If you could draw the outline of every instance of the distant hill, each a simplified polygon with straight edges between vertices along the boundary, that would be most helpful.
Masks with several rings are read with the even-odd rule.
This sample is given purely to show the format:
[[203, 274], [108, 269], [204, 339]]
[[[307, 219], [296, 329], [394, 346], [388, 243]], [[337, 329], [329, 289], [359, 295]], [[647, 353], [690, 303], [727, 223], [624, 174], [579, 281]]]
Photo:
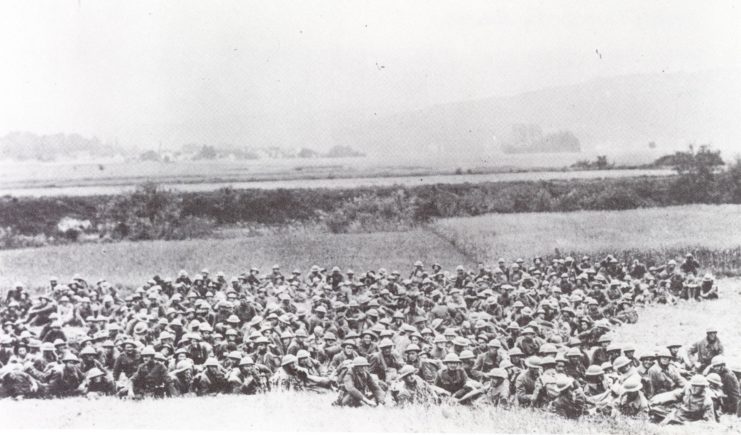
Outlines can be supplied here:
[[[653, 153], [664, 153], [685, 147], [689, 142], [710, 143], [722, 149], [738, 149], [741, 139], [741, 74], [736, 71], [679, 74], [634, 75], [594, 80], [576, 85], [552, 88], [506, 97], [498, 97], [433, 106], [420, 110], [400, 113], [379, 119], [349, 123], [335, 133], [335, 141], [352, 144], [372, 155], [448, 155], [452, 153], [487, 154], [502, 152], [562, 151], [567, 148], [595, 151], [614, 151], [649, 150], [649, 142], [654, 142]], [[510, 143], [513, 130], [522, 125], [529, 125], [542, 131], [542, 137], [527, 145]]]

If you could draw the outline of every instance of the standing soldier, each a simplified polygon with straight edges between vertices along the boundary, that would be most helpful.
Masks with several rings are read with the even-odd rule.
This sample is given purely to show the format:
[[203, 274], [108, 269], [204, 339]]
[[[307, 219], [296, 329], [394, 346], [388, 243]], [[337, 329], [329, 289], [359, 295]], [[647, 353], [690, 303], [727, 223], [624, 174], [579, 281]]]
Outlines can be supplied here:
[[697, 372], [701, 373], [711, 362], [713, 357], [724, 354], [724, 348], [717, 335], [718, 330], [714, 327], [708, 327], [706, 330], [706, 337], [692, 345], [688, 350], [688, 356], [696, 356], [695, 368]]

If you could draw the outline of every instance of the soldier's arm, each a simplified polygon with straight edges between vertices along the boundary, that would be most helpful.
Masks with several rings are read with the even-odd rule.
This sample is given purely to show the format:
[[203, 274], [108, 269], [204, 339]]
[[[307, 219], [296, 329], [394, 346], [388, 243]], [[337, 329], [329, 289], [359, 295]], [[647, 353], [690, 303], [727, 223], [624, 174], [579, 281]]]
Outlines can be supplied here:
[[515, 386], [516, 396], [519, 402], [529, 404], [533, 395], [527, 393], [526, 388], [524, 384], [523, 374], [520, 374], [517, 378], [515, 382]]
[[377, 403], [382, 404], [384, 403], [385, 399], [383, 390], [379, 386], [373, 377], [374, 376], [369, 376], [369, 380], [368, 384], [371, 391]]
[[343, 383], [344, 388], [346, 393], [350, 395], [355, 399], [361, 402], [365, 402], [366, 400], [362, 393], [355, 387], [351, 373], [347, 373], [344, 378]]

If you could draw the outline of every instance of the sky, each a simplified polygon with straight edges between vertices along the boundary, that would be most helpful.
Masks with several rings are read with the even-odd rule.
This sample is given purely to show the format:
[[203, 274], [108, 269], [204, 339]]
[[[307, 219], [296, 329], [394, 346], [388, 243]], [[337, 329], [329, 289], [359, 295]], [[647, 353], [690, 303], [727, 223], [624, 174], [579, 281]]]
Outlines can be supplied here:
[[186, 142], [295, 145], [306, 135], [322, 140], [331, 126], [356, 114], [387, 114], [441, 103], [505, 95], [618, 75], [683, 72], [741, 68], [741, 6], [735, 1], [435, 1], [204, 1], [5, 0], [0, 5], [0, 124], [0, 135], [21, 129], [42, 134], [74, 132], [138, 148], [177, 147]]

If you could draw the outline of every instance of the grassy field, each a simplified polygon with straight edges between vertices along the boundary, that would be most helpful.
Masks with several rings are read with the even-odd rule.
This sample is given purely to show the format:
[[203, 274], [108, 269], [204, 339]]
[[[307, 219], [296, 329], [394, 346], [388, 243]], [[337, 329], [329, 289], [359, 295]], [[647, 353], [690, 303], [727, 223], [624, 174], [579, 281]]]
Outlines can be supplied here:
[[478, 260], [490, 263], [502, 256], [511, 261], [517, 258], [552, 254], [556, 248], [565, 253], [601, 255], [607, 252], [647, 258], [681, 258], [688, 249], [694, 251], [702, 264], [711, 266], [720, 274], [734, 274], [741, 270], [741, 230], [737, 229], [741, 216], [741, 205], [706, 206], [697, 205], [624, 211], [594, 212], [505, 214], [442, 220], [428, 228], [404, 232], [353, 234], [293, 234], [206, 240], [131, 242], [54, 246], [39, 248], [0, 251], [0, 288], [19, 280], [31, 286], [45, 285], [50, 275], [69, 280], [75, 272], [96, 279], [104, 277], [114, 284], [136, 285], [156, 273], [172, 277], [182, 268], [194, 273], [205, 267], [214, 272], [222, 270], [229, 276], [236, 275], [254, 265], [265, 271], [277, 262], [287, 271], [297, 267], [304, 271], [314, 264], [330, 267], [335, 265], [360, 271], [383, 267], [406, 272], [417, 258], [427, 263], [438, 260], [448, 271], [460, 263], [474, 268]]
[[[720, 425], [698, 424], [682, 427], [665, 428], [635, 420], [586, 418], [576, 422], [529, 410], [475, 409], [443, 405], [431, 407], [340, 409], [331, 406], [334, 395], [271, 394], [257, 397], [180, 398], [167, 400], [134, 402], [108, 398], [96, 400], [66, 399], [62, 402], [48, 400], [4, 401], [0, 405], [0, 417], [4, 428], [14, 429], [194, 429], [289, 431], [439, 432], [571, 433], [656, 434], [739, 433], [739, 419], [724, 416]], [[741, 361], [738, 346], [741, 341], [741, 318], [729, 314], [729, 307], [741, 305], [740, 280], [722, 280], [722, 301], [701, 303], [681, 303], [677, 306], [654, 306], [641, 310], [639, 323], [620, 328], [616, 335], [619, 342], [633, 342], [639, 350], [650, 350], [672, 338], [687, 344], [701, 337], [709, 321], [719, 326], [719, 338], [726, 344], [730, 363]]]
[[229, 396], [204, 398], [181, 398], [169, 400], [135, 402], [112, 399], [89, 400], [83, 399], [64, 399], [64, 406], [55, 401], [30, 400], [17, 402], [5, 401], [0, 408], [4, 429], [83, 429], [214, 430], [280, 431], [343, 432], [436, 432], [573, 433], [605, 433], [624, 434], [647, 433], [651, 434], [666, 433], [658, 427], [627, 420], [596, 420], [590, 423], [569, 421], [551, 415], [525, 410], [504, 411], [493, 409], [474, 410], [470, 408], [443, 406], [430, 407], [339, 409], [329, 405], [335, 395], [319, 396], [293, 393], [246, 397]]
[[701, 262], [714, 264], [720, 273], [732, 271], [741, 267], [741, 227], [741, 205], [692, 205], [683, 206], [616, 211], [584, 211], [564, 213], [541, 213], [495, 214], [475, 217], [443, 219], [434, 224], [434, 229], [473, 257], [494, 263], [500, 256], [510, 260], [518, 257], [531, 258], [537, 255], [552, 255], [556, 249], [563, 253], [641, 253], [645, 256], [673, 257], [682, 256], [689, 250], [695, 251]]
[[417, 258], [429, 264], [438, 260], [448, 268], [471, 263], [448, 242], [429, 232], [418, 230], [407, 232], [356, 234], [279, 235], [230, 239], [174, 241], [129, 242], [56, 246], [30, 249], [0, 251], [0, 288], [8, 286], [19, 280], [31, 286], [46, 285], [50, 276], [58, 276], [61, 280], [70, 279], [75, 272], [94, 279], [105, 277], [112, 284], [137, 285], [150, 278], [156, 273], [174, 277], [183, 267], [193, 275], [205, 267], [213, 273], [224, 271], [229, 277], [249, 270], [250, 266], [256, 266], [267, 273], [274, 263], [279, 263], [287, 273], [296, 268], [306, 271], [314, 264], [330, 267], [337, 265], [344, 269], [353, 268], [359, 271], [383, 267], [408, 272]]
[[687, 346], [704, 338], [706, 326], [717, 326], [718, 336], [724, 344], [726, 357], [730, 366], [741, 369], [741, 316], [736, 315], [734, 309], [741, 305], [741, 279], [724, 279], [719, 281], [720, 299], [715, 301], [707, 301], [700, 303], [689, 301], [681, 301], [676, 305], [660, 305], [649, 307], [639, 313], [639, 322], [621, 327], [617, 335], [619, 343], [634, 343], [638, 348], [638, 354], [642, 351], [649, 352], [660, 346], [664, 346], [671, 340]]

